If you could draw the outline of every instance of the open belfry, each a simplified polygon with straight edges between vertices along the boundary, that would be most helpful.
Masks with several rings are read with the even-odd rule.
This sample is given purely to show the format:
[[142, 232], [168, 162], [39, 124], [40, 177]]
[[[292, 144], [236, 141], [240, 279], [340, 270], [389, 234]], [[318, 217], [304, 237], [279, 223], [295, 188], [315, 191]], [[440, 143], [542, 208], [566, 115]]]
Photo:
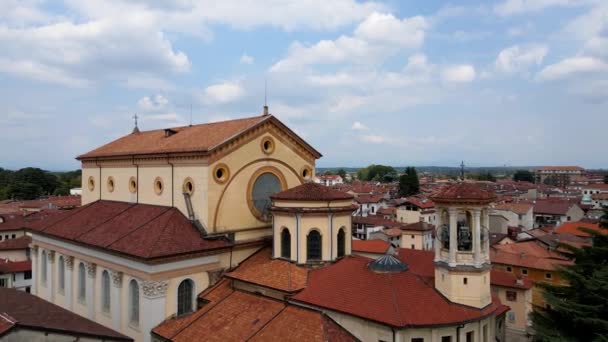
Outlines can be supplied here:
[[136, 128], [129, 134], [77, 157], [82, 163], [82, 207], [54, 216], [32, 232], [33, 294], [139, 341], [330, 341], [504, 341], [504, 313], [509, 309], [490, 293], [487, 217], [493, 195], [459, 181], [434, 197], [441, 223], [436, 233], [435, 252], [393, 248], [377, 260], [352, 254], [352, 214], [357, 211], [352, 195], [312, 182], [320, 153], [267, 111], [263, 115], [235, 120], [147, 131]]

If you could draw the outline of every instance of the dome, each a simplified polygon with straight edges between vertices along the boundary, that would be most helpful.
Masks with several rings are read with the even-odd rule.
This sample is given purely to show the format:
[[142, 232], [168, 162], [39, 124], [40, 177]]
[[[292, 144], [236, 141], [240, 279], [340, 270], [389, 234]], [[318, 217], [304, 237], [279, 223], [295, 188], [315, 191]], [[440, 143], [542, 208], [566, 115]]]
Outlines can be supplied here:
[[387, 254], [373, 261], [368, 264], [368, 268], [373, 271], [379, 273], [395, 273], [405, 271], [408, 269], [408, 266], [400, 260], [391, 254]]
[[496, 196], [491, 192], [485, 190], [473, 183], [464, 182], [460, 182], [447, 187], [431, 197], [432, 200], [437, 203], [473, 203], [486, 204], [495, 200]]
[[326, 186], [309, 182], [311, 183], [305, 183], [290, 189], [275, 194], [271, 196], [271, 199], [276, 200], [306, 201], [323, 201], [346, 200], [353, 199], [354, 197], [347, 193], [330, 188]]

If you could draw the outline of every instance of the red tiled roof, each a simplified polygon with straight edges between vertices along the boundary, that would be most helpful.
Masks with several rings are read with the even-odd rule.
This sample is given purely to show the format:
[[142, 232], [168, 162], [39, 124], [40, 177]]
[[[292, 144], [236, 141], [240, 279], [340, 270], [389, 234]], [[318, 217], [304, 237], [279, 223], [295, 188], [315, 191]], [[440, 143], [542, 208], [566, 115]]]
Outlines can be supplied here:
[[264, 248], [253, 255], [246, 260], [235, 270], [225, 275], [226, 277], [260, 285], [282, 291], [291, 292], [300, 290], [306, 286], [308, 271], [306, 268], [297, 266], [289, 261], [278, 259], [271, 259], [272, 252], [272, 248]]
[[390, 245], [388, 242], [380, 239], [368, 240], [356, 240], [352, 239], [352, 251], [355, 252], [373, 253], [384, 254], [389, 249]]
[[494, 209], [499, 210], [511, 211], [519, 215], [523, 215], [527, 214], [532, 207], [533, 209], [533, 205], [531, 203], [519, 202], [517, 203], [509, 203], [499, 204], [495, 206], [494, 205]]
[[91, 337], [108, 341], [132, 341], [132, 339], [99, 324], [28, 293], [14, 289], [0, 288], [0, 312], [9, 315], [16, 320], [17, 327], [31, 328], [65, 333], [85, 337]]
[[608, 191], [608, 184], [600, 183], [596, 184], [591, 184], [582, 186], [581, 188], [584, 189], [603, 190]]
[[296, 342], [355, 341], [354, 337], [326, 316], [320, 312], [287, 304], [270, 298], [234, 290], [225, 297], [215, 302], [211, 302], [198, 311], [189, 315], [167, 320], [153, 329], [153, 333], [173, 342], [200, 340], [203, 335], [206, 341], [243, 341], [247, 340], [264, 341], [292, 341]]
[[594, 194], [591, 196], [593, 200], [608, 200], [608, 193], [597, 193], [599, 194]]
[[360, 195], [355, 198], [355, 201], [360, 204], [363, 203], [377, 203], [385, 199], [383, 198], [385, 197], [378, 195], [370, 195], [362, 194], [364, 195]]
[[271, 199], [276, 200], [312, 201], [321, 201], [344, 200], [353, 199], [353, 196], [345, 192], [339, 191], [316, 183], [308, 182], [287, 190], [275, 194], [271, 196]]
[[394, 207], [382, 207], [378, 209], [377, 214], [380, 215], [392, 215], [396, 213], [396, 208]]
[[574, 204], [567, 200], [537, 200], [534, 206], [534, 214], [564, 215], [566, 215], [568, 211]]
[[392, 220], [383, 218], [383, 217], [375, 215], [370, 216], [352, 216], [352, 224], [359, 224], [376, 226], [393, 227], [397, 227], [402, 225], [402, 223]]
[[599, 224], [586, 222], [566, 222], [557, 227], [556, 233], [561, 234], [566, 233], [581, 237], [590, 237], [590, 234], [580, 230], [577, 228], [584, 228], [592, 230], [600, 233], [606, 235], [608, 234], [608, 229], [599, 227]]
[[14, 273], [18, 273], [22, 272], [31, 271], [32, 267], [31, 266], [31, 260], [21, 261], [16, 262], [4, 260], [0, 260], [0, 273], [6, 273], [4, 274]]
[[174, 133], [167, 137], [165, 135], [165, 129], [161, 129], [129, 134], [91, 151], [77, 157], [77, 159], [84, 159], [101, 157], [171, 153], [195, 152], [208, 153], [230, 141], [240, 135], [266, 122], [272, 122], [285, 130], [318, 159], [322, 155], [296, 135], [272, 115], [266, 115], [240, 119], [203, 124], [171, 128]]
[[527, 278], [521, 278], [518, 283], [518, 279], [513, 273], [492, 269], [490, 277], [492, 286], [493, 285], [505, 287], [525, 289], [529, 289], [534, 286], [534, 282]]
[[412, 260], [412, 255], [401, 249], [398, 258], [410, 265], [410, 270], [397, 273], [376, 273], [366, 268], [371, 259], [359, 256], [347, 257], [330, 266], [311, 271], [307, 288], [294, 296], [292, 300], [341, 312], [395, 327], [431, 326], [445, 324], [454, 324], [480, 318], [494, 313], [501, 304], [496, 297], [487, 308], [479, 309], [450, 302], [434, 288], [434, 282], [428, 280], [426, 274], [434, 270], [433, 253], [428, 253], [430, 257], [424, 258], [425, 270], [423, 275], [418, 275], [417, 266], [411, 267], [418, 262]]
[[0, 313], [0, 336], [1, 336], [10, 330], [16, 325], [17, 321], [9, 315], [5, 313]]
[[417, 196], [410, 196], [412, 197], [408, 197], [402, 202], [405, 203], [409, 203], [414, 205], [422, 209], [427, 209], [434, 208], [435, 204], [432, 200], [425, 198]]
[[434, 202], [447, 202], [451, 203], [466, 202], [473, 202], [488, 203], [493, 201], [496, 197], [493, 193], [485, 190], [473, 183], [465, 182], [459, 182], [447, 187], [431, 197]]
[[203, 239], [198, 231], [186, 217], [177, 208], [161, 206], [108, 201], [95, 202], [52, 218], [41, 227], [35, 230], [39, 233], [127, 255], [142, 259], [153, 259], [199, 252], [229, 247], [231, 243], [226, 240], [220, 239], [215, 240]]
[[409, 223], [411, 224], [406, 224], [400, 227], [403, 231], [404, 230], [423, 231], [434, 230], [435, 226], [431, 224], [421, 221], [417, 221], [419, 222]]
[[543, 270], [554, 270], [561, 266], [572, 265], [573, 263], [561, 254], [551, 251], [547, 248], [541, 246], [535, 241], [527, 241], [510, 244], [500, 245], [494, 245], [490, 252], [491, 263], [517, 266]]
[[402, 232], [400, 228], [390, 228], [383, 230], [384, 234], [391, 237], [398, 237], [402, 235]]
[[5, 250], [24, 250], [28, 248], [30, 243], [31, 243], [31, 237], [26, 235], [25, 235], [18, 238], [5, 240], [0, 242], [0, 251]]

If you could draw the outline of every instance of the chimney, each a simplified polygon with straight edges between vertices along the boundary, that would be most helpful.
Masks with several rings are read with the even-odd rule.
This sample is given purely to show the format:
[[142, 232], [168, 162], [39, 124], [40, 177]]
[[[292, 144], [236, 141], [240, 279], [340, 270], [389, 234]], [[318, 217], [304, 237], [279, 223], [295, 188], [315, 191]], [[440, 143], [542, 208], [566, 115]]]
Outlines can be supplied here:
[[269, 115], [269, 109], [267, 105], [264, 105], [263, 110], [263, 115], [265, 116]]
[[524, 284], [524, 283], [523, 279], [518, 277], [516, 280], [516, 285], [519, 286], [523, 286]]

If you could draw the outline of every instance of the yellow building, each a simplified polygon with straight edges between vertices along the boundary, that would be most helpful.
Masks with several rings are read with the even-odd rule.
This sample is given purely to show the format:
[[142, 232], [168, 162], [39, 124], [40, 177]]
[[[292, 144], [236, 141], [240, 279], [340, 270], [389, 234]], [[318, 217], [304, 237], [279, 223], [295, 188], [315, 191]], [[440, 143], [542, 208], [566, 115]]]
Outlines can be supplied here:
[[[140, 341], [150, 341], [150, 330], [168, 317], [194, 311], [196, 295], [216, 281], [224, 270], [236, 265], [256, 251], [272, 233], [272, 224], [269, 212], [271, 194], [300, 185], [314, 176], [315, 162], [321, 155], [271, 114], [249, 118], [213, 123], [148, 131], [135, 130], [131, 133], [78, 157], [82, 164], [82, 207], [51, 218], [38, 229], [32, 231], [32, 245], [33, 291], [36, 295]], [[347, 225], [336, 218], [336, 229]]]

